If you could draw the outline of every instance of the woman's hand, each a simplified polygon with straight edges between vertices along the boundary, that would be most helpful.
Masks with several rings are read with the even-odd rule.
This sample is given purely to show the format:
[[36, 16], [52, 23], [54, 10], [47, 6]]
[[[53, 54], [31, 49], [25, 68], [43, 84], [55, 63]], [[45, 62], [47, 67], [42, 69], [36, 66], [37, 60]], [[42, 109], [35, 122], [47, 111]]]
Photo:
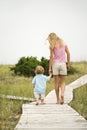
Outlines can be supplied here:
[[68, 62], [66, 63], [67, 69], [68, 72], [70, 69], [70, 63]]
[[53, 76], [52, 75], [52, 71], [53, 70], [49, 69], [49, 75]]

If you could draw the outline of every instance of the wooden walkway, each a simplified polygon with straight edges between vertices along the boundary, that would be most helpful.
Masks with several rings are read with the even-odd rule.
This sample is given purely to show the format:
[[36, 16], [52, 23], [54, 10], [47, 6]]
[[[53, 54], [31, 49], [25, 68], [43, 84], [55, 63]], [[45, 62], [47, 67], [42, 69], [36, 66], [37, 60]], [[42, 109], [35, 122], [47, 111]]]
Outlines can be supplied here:
[[28, 104], [23, 104], [22, 109], [22, 114], [20, 119], [18, 123], [14, 129], [15, 130], [87, 130], [87, 121], [73, 109], [67, 104], [72, 100], [73, 96], [73, 89], [87, 83], [87, 75], [86, 75], [71, 83], [70, 85], [66, 86], [65, 97], [65, 103], [63, 105], [55, 104], [56, 101], [55, 92], [54, 90], [52, 91], [47, 95], [45, 100], [46, 104], [44, 105], [40, 105], [36, 106], [35, 103], [35, 102]]

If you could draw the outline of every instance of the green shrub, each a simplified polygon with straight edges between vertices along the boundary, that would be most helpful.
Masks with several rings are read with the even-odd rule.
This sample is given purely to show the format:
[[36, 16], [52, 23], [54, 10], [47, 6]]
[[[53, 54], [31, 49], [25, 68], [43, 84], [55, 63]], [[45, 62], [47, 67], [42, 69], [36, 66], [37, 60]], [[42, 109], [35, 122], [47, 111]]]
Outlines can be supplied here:
[[[35, 57], [31, 57], [33, 56], [29, 57], [26, 57], [28, 58], [23, 57], [19, 59], [18, 63], [17, 64], [16, 63], [14, 67], [10, 67], [10, 70], [15, 72], [13, 73], [17, 75], [22, 75], [27, 77], [34, 76], [35, 75], [34, 71], [35, 73], [35, 69], [37, 65], [42, 65], [43, 66], [45, 70], [45, 74], [48, 75], [49, 64], [49, 60], [43, 57], [42, 56], [41, 60], [39, 60]], [[68, 75], [73, 75], [71, 74], [79, 73], [78, 67], [77, 69], [76, 66], [73, 66], [73, 62], [71, 62], [70, 66], [70, 70], [68, 71]]]

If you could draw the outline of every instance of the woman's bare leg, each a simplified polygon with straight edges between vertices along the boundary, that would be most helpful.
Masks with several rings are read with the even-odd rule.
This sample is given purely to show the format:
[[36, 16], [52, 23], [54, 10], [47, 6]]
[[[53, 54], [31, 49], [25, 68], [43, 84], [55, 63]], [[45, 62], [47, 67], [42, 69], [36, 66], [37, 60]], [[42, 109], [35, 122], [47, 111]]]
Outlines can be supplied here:
[[65, 103], [64, 102], [64, 98], [65, 88], [65, 84], [66, 76], [60, 76], [60, 80], [61, 88], [61, 104]]
[[57, 75], [54, 76], [55, 86], [55, 91], [57, 100], [57, 104], [59, 104], [60, 103], [59, 98], [59, 76]]

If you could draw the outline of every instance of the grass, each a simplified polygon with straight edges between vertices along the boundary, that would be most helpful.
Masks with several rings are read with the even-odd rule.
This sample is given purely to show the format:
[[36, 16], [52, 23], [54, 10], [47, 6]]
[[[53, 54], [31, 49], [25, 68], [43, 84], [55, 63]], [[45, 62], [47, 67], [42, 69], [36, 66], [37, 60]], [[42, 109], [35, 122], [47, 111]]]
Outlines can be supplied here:
[[23, 102], [21, 101], [22, 102], [10, 100], [4, 99], [0, 99], [0, 107], [1, 105], [0, 110], [0, 130], [13, 130], [15, 126], [16, 125], [18, 120], [19, 120], [21, 113], [21, 106]]
[[26, 78], [22, 76], [16, 76], [11, 72], [9, 67], [11, 66], [0, 66], [0, 94], [11, 95], [19, 96], [26, 97], [33, 97], [33, 88], [31, 82], [32, 78]]
[[75, 109], [77, 112], [78, 110], [78, 114], [79, 112], [87, 121], [87, 84], [85, 85], [75, 89], [74, 89], [73, 93], [74, 93], [73, 97], [74, 95], [72, 102], [68, 104]]
[[[32, 81], [32, 77], [30, 78], [26, 78], [22, 76], [15, 76], [10, 70], [11, 65], [0, 65], [0, 94], [10, 95], [17, 96], [32, 98], [34, 97], [33, 92], [33, 88], [31, 83]], [[24, 103], [30, 103], [28, 102], [21, 101], [15, 100], [9, 100], [2, 98], [0, 98], [0, 130], [14, 130], [14, 128], [16, 125], [20, 117], [22, 110], [21, 110], [23, 102]], [[70, 105], [74, 108], [87, 119], [87, 93], [86, 95], [87, 89], [87, 85], [86, 85], [74, 90], [74, 98]], [[76, 70], [76, 72], [74, 74], [68, 75], [66, 80], [66, 84], [68, 84], [75, 80], [81, 76], [85, 74], [87, 74], [87, 62], [77, 62], [75, 63], [71, 63], [71, 64]], [[54, 90], [54, 82], [52, 77], [51, 79], [48, 83], [47, 81], [47, 89], [46, 94], [48, 94], [53, 88]], [[77, 95], [78, 93], [78, 97]]]

